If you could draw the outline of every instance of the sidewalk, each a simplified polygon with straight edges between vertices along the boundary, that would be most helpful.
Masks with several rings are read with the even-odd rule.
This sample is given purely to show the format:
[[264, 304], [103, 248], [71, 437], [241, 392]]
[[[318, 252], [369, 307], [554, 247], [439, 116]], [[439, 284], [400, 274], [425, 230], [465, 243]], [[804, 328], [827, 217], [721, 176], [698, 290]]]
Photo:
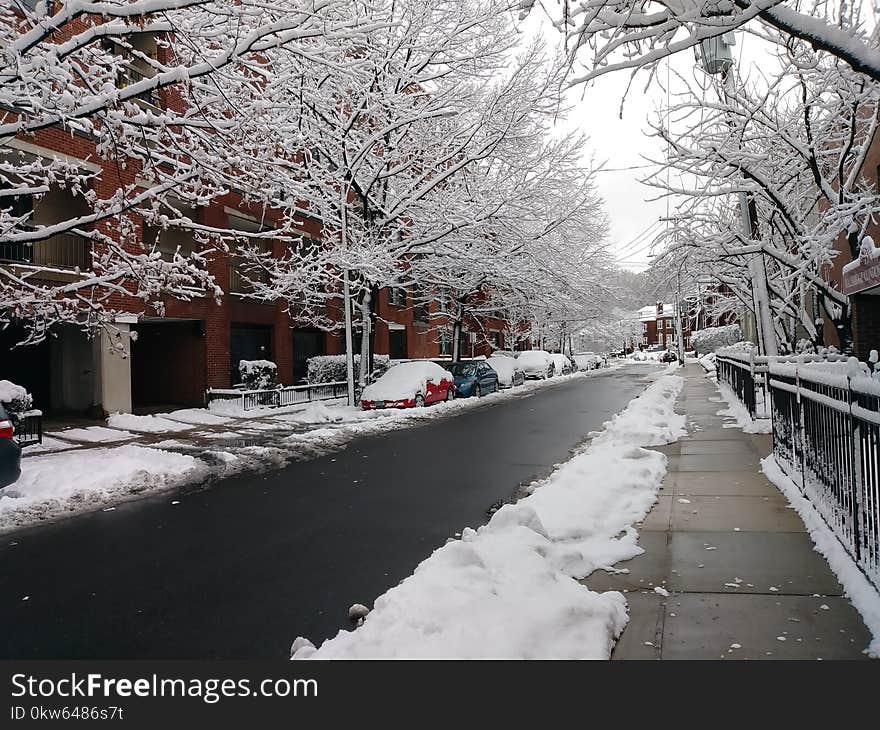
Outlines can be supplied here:
[[656, 448], [669, 456], [668, 470], [656, 505], [639, 528], [639, 544], [646, 553], [616, 567], [630, 572], [615, 574], [598, 570], [582, 582], [595, 591], [618, 590], [626, 592], [631, 618], [612, 653], [612, 659], [860, 659], [871, 638], [857, 611], [842, 594], [842, 588], [822, 556], [815, 551], [803, 523], [782, 494], [761, 474], [759, 460], [771, 452], [771, 436], [746, 434], [738, 428], [723, 427], [727, 419], [715, 414], [726, 407], [713, 383], [695, 363], [679, 370], [686, 382], [676, 408], [687, 415], [688, 436], [669, 446]]

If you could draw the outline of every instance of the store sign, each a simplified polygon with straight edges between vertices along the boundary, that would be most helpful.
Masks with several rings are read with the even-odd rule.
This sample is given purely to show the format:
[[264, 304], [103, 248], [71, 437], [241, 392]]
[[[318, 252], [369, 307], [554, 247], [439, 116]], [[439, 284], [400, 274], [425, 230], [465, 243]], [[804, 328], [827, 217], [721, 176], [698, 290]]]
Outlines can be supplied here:
[[880, 257], [872, 255], [873, 251], [867, 251], [863, 249], [858, 260], [847, 264], [843, 269], [843, 294], [850, 295], [880, 286]]

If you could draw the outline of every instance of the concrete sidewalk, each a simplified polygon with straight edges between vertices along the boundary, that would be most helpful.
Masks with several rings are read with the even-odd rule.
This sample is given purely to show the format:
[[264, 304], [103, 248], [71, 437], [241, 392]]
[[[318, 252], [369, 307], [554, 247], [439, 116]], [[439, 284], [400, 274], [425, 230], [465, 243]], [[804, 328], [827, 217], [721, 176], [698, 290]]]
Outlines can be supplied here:
[[737, 427], [724, 428], [725, 418], [715, 414], [726, 407], [715, 385], [695, 363], [680, 370], [686, 382], [676, 408], [687, 415], [688, 436], [675, 444], [657, 448], [669, 456], [668, 470], [657, 505], [639, 527], [639, 543], [646, 553], [615, 567], [630, 570], [624, 575], [597, 571], [584, 581], [592, 590], [626, 590], [631, 618], [612, 655], [612, 659], [860, 659], [871, 638], [859, 615], [842, 593], [842, 588], [821, 555], [815, 551], [802, 521], [781, 493], [761, 474], [759, 460], [771, 451], [770, 436], [745, 434]]

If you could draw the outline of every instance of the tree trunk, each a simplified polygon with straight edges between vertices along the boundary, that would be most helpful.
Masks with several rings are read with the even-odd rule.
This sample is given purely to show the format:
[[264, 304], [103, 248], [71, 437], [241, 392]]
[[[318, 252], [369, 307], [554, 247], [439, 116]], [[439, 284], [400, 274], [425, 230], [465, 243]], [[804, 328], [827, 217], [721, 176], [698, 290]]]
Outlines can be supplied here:
[[460, 302], [456, 302], [456, 310], [452, 335], [453, 340], [452, 345], [452, 363], [460, 362], [461, 356], [461, 337], [463, 322], [464, 307]]

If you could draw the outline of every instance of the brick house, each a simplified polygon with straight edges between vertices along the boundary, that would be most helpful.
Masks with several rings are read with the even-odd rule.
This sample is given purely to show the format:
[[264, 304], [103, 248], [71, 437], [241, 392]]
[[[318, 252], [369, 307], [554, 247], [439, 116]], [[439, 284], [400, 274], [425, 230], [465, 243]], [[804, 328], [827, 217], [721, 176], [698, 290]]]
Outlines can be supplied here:
[[[643, 327], [643, 332], [641, 349], [656, 346], [660, 346], [667, 349], [673, 348], [677, 340], [676, 335], [676, 308], [674, 304], [665, 304], [661, 301], [655, 304], [642, 307], [639, 311], [639, 318]], [[692, 318], [683, 312], [682, 321], [682, 330], [684, 338], [684, 349], [690, 349], [691, 343]]]

